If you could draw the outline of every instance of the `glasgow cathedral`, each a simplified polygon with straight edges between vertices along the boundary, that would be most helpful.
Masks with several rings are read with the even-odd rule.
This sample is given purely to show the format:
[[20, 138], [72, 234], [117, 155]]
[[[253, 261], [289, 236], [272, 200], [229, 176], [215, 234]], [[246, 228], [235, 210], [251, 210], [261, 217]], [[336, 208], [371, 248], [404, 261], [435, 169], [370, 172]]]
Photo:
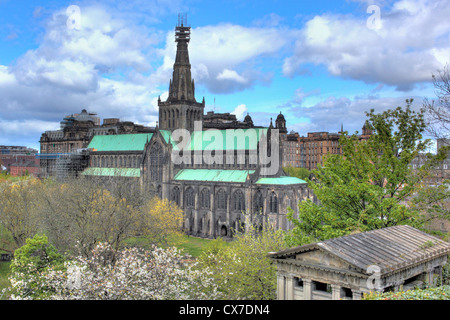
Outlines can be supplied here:
[[[272, 125], [272, 118], [268, 127], [255, 126], [249, 114], [240, 122], [235, 115], [227, 113], [204, 112], [205, 99], [198, 103], [195, 96], [195, 85], [191, 75], [188, 47], [191, 29], [181, 19], [175, 29], [177, 48], [172, 78], [169, 84], [169, 92], [166, 102], [158, 98], [159, 118], [155, 128], [151, 128], [122, 122], [118, 119], [105, 119], [101, 126], [95, 115], [83, 110], [81, 114], [72, 116], [61, 130], [45, 132], [41, 138], [41, 168], [49, 175], [54, 175], [69, 166], [80, 175], [98, 178], [109, 177], [134, 180], [143, 192], [155, 192], [159, 197], [173, 201], [184, 211], [183, 228], [187, 234], [207, 238], [232, 237], [233, 231], [252, 225], [259, 229], [266, 224], [278, 229], [288, 230], [290, 226], [287, 217], [288, 207], [292, 208], [294, 215], [298, 214], [298, 202], [313, 197], [305, 181], [287, 175], [282, 169], [282, 157], [287, 144], [286, 122], [281, 112]], [[78, 159], [71, 161], [73, 154], [77, 154]], [[70, 154], [64, 160], [63, 153]]]

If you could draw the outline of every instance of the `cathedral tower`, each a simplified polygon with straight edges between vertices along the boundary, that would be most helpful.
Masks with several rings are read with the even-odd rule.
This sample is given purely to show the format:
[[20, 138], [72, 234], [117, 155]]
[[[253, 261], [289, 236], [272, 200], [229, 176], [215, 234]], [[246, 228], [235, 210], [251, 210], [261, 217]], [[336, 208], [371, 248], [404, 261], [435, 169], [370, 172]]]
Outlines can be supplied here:
[[177, 49], [175, 62], [173, 68], [173, 74], [169, 86], [169, 94], [167, 99], [164, 103], [158, 98], [159, 114], [159, 125], [160, 129], [173, 130], [183, 128], [193, 132], [194, 126], [194, 121], [203, 121], [203, 116], [205, 104], [204, 97], [202, 103], [198, 103], [195, 98], [195, 88], [194, 81], [191, 76], [191, 65], [189, 61], [188, 46], [190, 39], [190, 27], [186, 25], [187, 21], [186, 16], [178, 16], [178, 23], [175, 29], [175, 42], [177, 42]]

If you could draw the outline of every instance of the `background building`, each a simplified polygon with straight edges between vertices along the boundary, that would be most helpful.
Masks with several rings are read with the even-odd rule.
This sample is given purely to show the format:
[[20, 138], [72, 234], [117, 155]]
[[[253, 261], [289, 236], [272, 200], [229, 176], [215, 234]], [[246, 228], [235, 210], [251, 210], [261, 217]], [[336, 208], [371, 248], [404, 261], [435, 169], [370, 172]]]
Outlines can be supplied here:
[[11, 166], [15, 165], [14, 173], [21, 171], [18, 168], [19, 164], [32, 163], [37, 161], [38, 164], [37, 158], [38, 150], [22, 146], [6, 146], [2, 145], [0, 148], [0, 165], [5, 169], [2, 171], [6, 171], [11, 174]]
[[86, 161], [85, 157], [81, 155], [93, 137], [99, 135], [110, 135], [144, 133], [154, 132], [154, 128], [147, 127], [127, 121], [120, 121], [120, 119], [114, 118], [104, 119], [100, 126], [100, 118], [94, 113], [89, 112], [84, 109], [78, 114], [73, 114], [65, 117], [61, 123], [60, 130], [47, 131], [41, 135], [40, 142], [40, 152], [37, 158], [40, 160], [41, 174], [42, 177], [56, 176], [58, 172], [64, 175], [68, 175], [64, 171], [69, 169], [74, 172], [82, 171], [86, 166]]

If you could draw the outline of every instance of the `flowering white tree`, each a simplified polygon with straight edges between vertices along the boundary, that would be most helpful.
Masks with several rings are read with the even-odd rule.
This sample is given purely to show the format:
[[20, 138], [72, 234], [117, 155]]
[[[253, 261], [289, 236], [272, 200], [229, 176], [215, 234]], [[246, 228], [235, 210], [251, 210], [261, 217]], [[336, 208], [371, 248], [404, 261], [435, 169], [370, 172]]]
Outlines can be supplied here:
[[[65, 263], [65, 268], [61, 270], [50, 268], [44, 273], [40, 274], [39, 284], [46, 288], [46, 295], [41, 298], [50, 299], [125, 300], [130, 299], [134, 300], [205, 299], [220, 299], [221, 295], [211, 280], [211, 275], [208, 270], [195, 270], [195, 264], [190, 261], [189, 257], [183, 256], [179, 250], [175, 248], [163, 249], [155, 247], [148, 251], [135, 248], [125, 249], [115, 253], [110, 245], [102, 243], [97, 245], [89, 258], [78, 257]], [[20, 290], [15, 290], [14, 298], [19, 299], [25, 297], [20, 294]], [[16, 275], [12, 274], [11, 284], [21, 284], [13, 279]]]

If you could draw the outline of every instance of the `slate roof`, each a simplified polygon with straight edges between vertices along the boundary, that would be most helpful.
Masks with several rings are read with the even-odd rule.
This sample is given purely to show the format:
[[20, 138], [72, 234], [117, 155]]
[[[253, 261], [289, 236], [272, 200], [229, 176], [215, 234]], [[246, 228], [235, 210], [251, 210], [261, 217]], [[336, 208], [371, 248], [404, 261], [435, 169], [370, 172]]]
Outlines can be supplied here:
[[88, 148], [91, 148], [95, 151], [143, 151], [145, 146], [146, 142], [151, 140], [153, 133], [144, 133], [142, 134], [130, 134], [108, 135], [98, 135], [94, 136], [88, 146]]
[[182, 169], [175, 175], [174, 180], [177, 181], [195, 181], [218, 182], [230, 182], [245, 183], [247, 176], [254, 173], [254, 170], [227, 170], [205, 169]]
[[436, 257], [450, 254], [450, 244], [447, 242], [406, 225], [401, 225], [365, 232], [359, 233], [293, 248], [274, 253], [268, 255], [275, 259], [288, 259], [307, 251], [316, 250], [323, 250], [349, 263], [365, 272], [369, 265], [377, 265], [381, 270], [381, 274], [387, 273], [426, 261]]

